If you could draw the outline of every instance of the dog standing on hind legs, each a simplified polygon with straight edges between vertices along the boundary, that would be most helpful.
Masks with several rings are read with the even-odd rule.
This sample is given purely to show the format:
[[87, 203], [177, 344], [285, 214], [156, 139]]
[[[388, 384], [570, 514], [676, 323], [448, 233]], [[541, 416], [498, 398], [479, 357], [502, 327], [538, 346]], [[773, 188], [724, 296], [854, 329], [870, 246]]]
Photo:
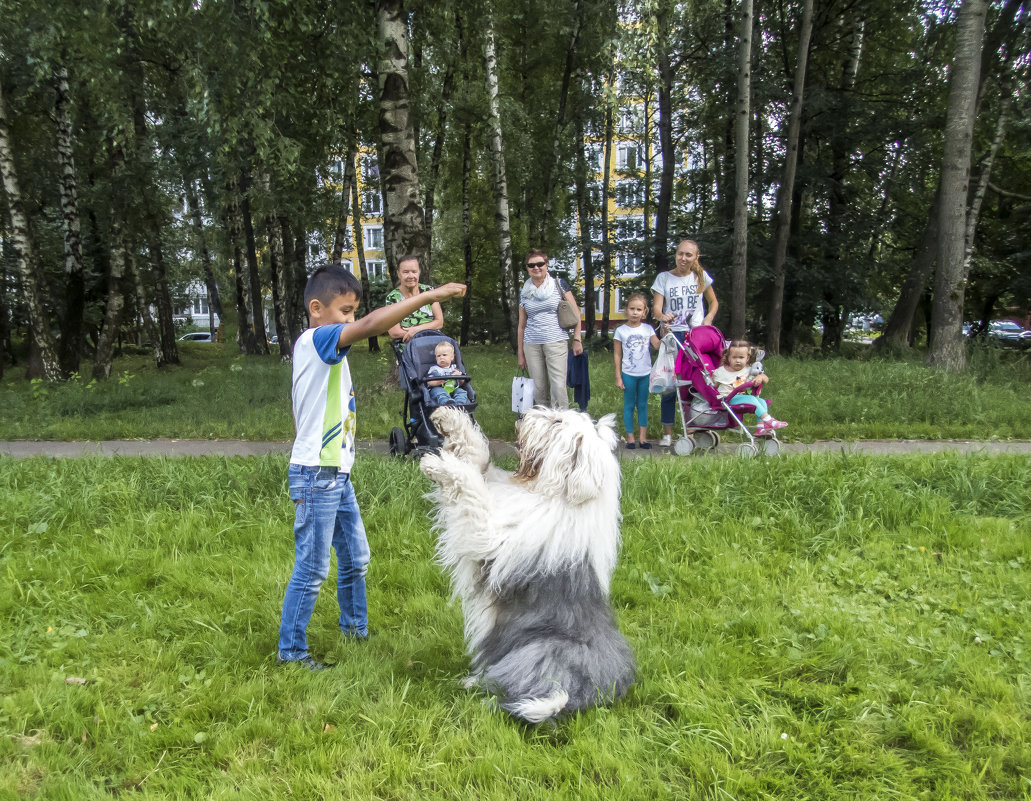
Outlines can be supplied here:
[[526, 414], [519, 429], [520, 463], [515, 474], [491, 466], [487, 439], [469, 415], [458, 409], [444, 406], [433, 412], [431, 420], [445, 439], [441, 454], [423, 456], [420, 469], [434, 484], [434, 527], [438, 537], [437, 558], [451, 579], [454, 595], [461, 600], [472, 673], [466, 685], [479, 685], [498, 695], [501, 707], [517, 718], [534, 724], [622, 697], [635, 680], [634, 654], [617, 627], [609, 602], [609, 583], [617, 562], [620, 537], [620, 468], [614, 453], [617, 442], [612, 414], [596, 423], [585, 413], [536, 408]]

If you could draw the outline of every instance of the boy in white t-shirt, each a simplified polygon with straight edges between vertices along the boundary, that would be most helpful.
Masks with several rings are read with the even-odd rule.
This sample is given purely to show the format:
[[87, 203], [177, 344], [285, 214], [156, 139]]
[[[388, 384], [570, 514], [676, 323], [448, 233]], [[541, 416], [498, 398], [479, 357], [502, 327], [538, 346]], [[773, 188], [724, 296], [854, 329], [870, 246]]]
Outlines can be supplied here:
[[314, 660], [308, 650], [306, 631], [320, 587], [329, 572], [331, 547], [338, 555], [337, 597], [340, 608], [340, 628], [347, 637], [367, 639], [368, 629], [365, 577], [371, 553], [350, 477], [354, 460], [355, 398], [346, 355], [352, 343], [384, 332], [426, 303], [462, 296], [467, 288], [461, 284], [449, 284], [378, 309], [355, 321], [361, 295], [361, 284], [350, 272], [339, 265], [320, 266], [309, 278], [305, 291], [305, 303], [311, 326], [298, 337], [293, 353], [292, 403], [296, 434], [289, 465], [289, 493], [295, 505], [295, 562], [283, 602], [277, 657], [278, 664], [297, 663], [314, 672], [327, 666]]
[[643, 321], [647, 313], [647, 297], [642, 293], [634, 293], [628, 298], [625, 310], [627, 322], [617, 327], [613, 334], [614, 344], [614, 357], [617, 387], [624, 391], [624, 409], [623, 413], [627, 449], [636, 449], [633, 430], [634, 412], [636, 408], [639, 430], [639, 446], [643, 449], [651, 449], [651, 445], [647, 440], [649, 380], [652, 365], [650, 348], [658, 348], [659, 340], [653, 328]]

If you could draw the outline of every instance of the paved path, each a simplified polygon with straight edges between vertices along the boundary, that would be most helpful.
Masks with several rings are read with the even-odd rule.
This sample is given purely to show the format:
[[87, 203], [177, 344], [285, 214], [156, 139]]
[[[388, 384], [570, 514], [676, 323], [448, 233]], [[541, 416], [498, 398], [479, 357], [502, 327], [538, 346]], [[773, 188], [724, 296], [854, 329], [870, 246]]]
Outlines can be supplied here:
[[[139, 457], [161, 455], [178, 457], [201, 456], [253, 456], [271, 453], [288, 455], [292, 443], [279, 441], [155, 439], [151, 440], [123, 440], [60, 442], [54, 441], [0, 441], [0, 454], [23, 458], [36, 456], [59, 457], [78, 457], [94, 455]], [[812, 452], [838, 452], [895, 455], [912, 453], [971, 452], [986, 454], [1031, 454], [1031, 441], [923, 440], [864, 440], [851, 442], [821, 441], [809, 443], [782, 443], [782, 453], [789, 454]], [[626, 451], [621, 448], [619, 453], [625, 458], [652, 458], [669, 454], [668, 449], [654, 448], [650, 451]], [[387, 454], [388, 448], [386, 441], [359, 441], [359, 451]], [[494, 456], [516, 454], [512, 443], [497, 440], [490, 442]], [[720, 445], [719, 454], [733, 454], [737, 446], [737, 441]]]

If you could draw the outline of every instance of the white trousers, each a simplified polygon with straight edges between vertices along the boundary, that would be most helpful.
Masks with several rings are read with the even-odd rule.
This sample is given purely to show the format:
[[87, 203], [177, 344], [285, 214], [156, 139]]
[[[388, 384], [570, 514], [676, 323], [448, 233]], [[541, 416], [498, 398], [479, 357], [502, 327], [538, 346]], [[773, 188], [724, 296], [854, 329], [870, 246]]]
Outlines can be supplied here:
[[[568, 344], [566, 340], [544, 344], [523, 344], [523, 351], [529, 374], [534, 382], [534, 405], [542, 405], [557, 409], [568, 409], [568, 391], [566, 384]], [[546, 379], [548, 383], [548, 392], [544, 391]]]

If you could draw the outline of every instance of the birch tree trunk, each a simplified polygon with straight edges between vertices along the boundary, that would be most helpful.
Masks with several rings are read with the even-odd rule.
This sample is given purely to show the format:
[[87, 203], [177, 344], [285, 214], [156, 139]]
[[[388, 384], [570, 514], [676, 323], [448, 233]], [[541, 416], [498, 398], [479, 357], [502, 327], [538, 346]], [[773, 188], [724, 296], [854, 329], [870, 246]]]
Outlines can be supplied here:
[[[612, 103], [607, 101], [604, 119], [604, 160], [601, 205], [601, 239], [603, 266], [601, 325], [600, 334], [603, 341], [607, 341], [609, 332], [612, 260], [611, 236], [609, 218], [609, 203], [611, 192], [611, 160], [614, 128]], [[609, 74], [607, 84], [615, 93], [614, 75]], [[594, 285], [585, 288], [585, 292], [594, 292]]]
[[583, 24], [583, 0], [575, 0], [573, 29], [570, 36], [570, 42], [566, 52], [566, 59], [561, 83], [558, 110], [553, 130], [550, 159], [545, 165], [544, 187], [545, 191], [543, 208], [538, 233], [538, 240], [543, 248], [550, 247], [553, 234], [558, 227], [552, 223], [553, 202], [558, 166], [561, 156], [561, 135], [567, 124], [566, 113], [570, 85], [575, 66], [579, 39]]
[[575, 186], [579, 233], [579, 243], [583, 268], [585, 329], [586, 336], [589, 340], [594, 335], [596, 328], [596, 315], [594, 285], [593, 251], [591, 237], [591, 217], [588, 201], [588, 171], [585, 153], [586, 144], [582, 117], [578, 114], [576, 118], [576, 133], [577, 159], [575, 175]]
[[1009, 86], [1004, 86], [998, 119], [994, 136], [988, 152], [982, 161], [977, 184], [973, 192], [967, 217], [967, 222], [965, 238], [966, 248], [964, 260], [964, 271], [968, 276], [975, 250], [974, 244], [976, 231], [984, 198], [990, 181], [994, 160], [1002, 146], [1012, 98], [1007, 92]]
[[379, 128], [381, 148], [380, 170], [384, 196], [384, 248], [389, 270], [395, 275], [400, 259], [409, 254], [415, 254], [424, 268], [428, 262], [429, 244], [426, 233], [424, 212], [421, 203], [414, 127], [409, 105], [408, 52], [408, 15], [401, 0], [376, 0], [377, 34], [383, 51], [377, 68], [379, 95]]
[[144, 342], [149, 344], [152, 356], [158, 366], [162, 365], [162, 347], [159, 329], [150, 312], [150, 305], [139, 266], [131, 251], [124, 247], [124, 241], [117, 244], [123, 248], [124, 258], [124, 269], [131, 281], [136, 302], [137, 313], [141, 321]]
[[162, 241], [162, 230], [165, 222], [153, 198], [158, 191], [154, 165], [154, 144], [147, 124], [144, 76], [138, 52], [138, 42], [130, 21], [123, 21], [132, 52], [126, 71], [130, 83], [129, 98], [135, 137], [135, 163], [139, 165], [141, 181], [137, 191], [151, 264], [155, 307], [157, 312], [160, 349], [156, 353], [156, 363], [159, 367], [180, 362], [173, 320], [174, 313], [168, 281]]
[[[425, 201], [425, 223], [427, 246], [425, 262], [421, 275], [425, 283], [432, 283], [432, 236], [435, 201], [435, 192], [438, 180], [447, 130], [448, 110], [454, 85], [454, 64], [450, 61], [443, 79], [440, 101], [440, 107], [434, 144], [432, 151], [428, 174], [426, 178]], [[459, 36], [459, 53], [462, 52], [461, 30]]]
[[235, 279], [237, 318], [237, 342], [241, 352], [246, 355], [252, 355], [258, 353], [257, 345], [252, 322], [252, 306], [248, 284], [248, 267], [243, 242], [244, 238], [242, 216], [239, 199], [240, 198], [239, 185], [236, 181], [230, 181], [228, 188], [229, 201], [226, 215]]
[[659, 113], [658, 127], [662, 166], [659, 182], [659, 192], [657, 203], [654, 250], [655, 272], [659, 273], [669, 269], [669, 236], [668, 229], [673, 190], [674, 171], [676, 163], [673, 141], [673, 114], [672, 101], [673, 73], [668, 50], [670, 38], [668, 11], [660, 10], [657, 16], [656, 58], [658, 75], [657, 89]]
[[224, 316], [219, 290], [213, 273], [211, 253], [207, 245], [198, 192], [193, 180], [184, 175], [185, 196], [195, 231], [197, 250], [201, 258], [205, 283], [208, 294], [209, 318], [209, 327], [213, 342], [215, 340], [216, 332], [213, 320], [213, 315], [217, 315], [221, 321]]
[[95, 350], [92, 372], [92, 377], [98, 380], [110, 378], [112, 366], [114, 345], [120, 323], [125, 300], [122, 283], [125, 269], [126, 257], [120, 213], [113, 205], [111, 211], [109, 257], [105, 310]]
[[[362, 212], [360, 198], [358, 193], [357, 182], [352, 182], [353, 232], [359, 267], [359, 275], [363, 292], [362, 302], [367, 311], [371, 306], [371, 298], [370, 283], [365, 255], [362, 231]], [[378, 337], [369, 337], [368, 343], [370, 352], [380, 352]], [[391, 369], [396, 371], [396, 362]]]
[[813, 0], [805, 0], [799, 40], [799, 44], [786, 142], [786, 152], [783, 176], [779, 189], [776, 216], [777, 221], [773, 265], [773, 279], [767, 323], [767, 351], [771, 354], [780, 354], [787, 249], [791, 226], [791, 211], [797, 162], [804, 90], [809, 46], [812, 30]]
[[962, 329], [962, 321], [967, 273], [967, 203], [975, 109], [980, 73], [980, 61], [987, 7], [985, 0], [964, 0], [958, 14], [955, 52], [950, 77], [949, 100], [946, 120], [942, 176], [942, 193], [931, 328], [931, 339], [927, 365], [955, 372], [965, 369], [966, 353]]
[[56, 93], [55, 102], [56, 137], [58, 164], [60, 171], [59, 183], [64, 234], [65, 269], [66, 281], [61, 323], [60, 361], [64, 373], [73, 373], [78, 371], [84, 343], [83, 315], [85, 299], [81, 230], [74, 152], [73, 126], [70, 110], [70, 93], [67, 70], [61, 65], [55, 71], [54, 77]]
[[355, 179], [355, 168], [356, 148], [349, 144], [345, 157], [344, 171], [342, 179], [341, 198], [339, 213], [330, 260], [334, 264], [340, 263], [345, 247], [346, 236], [348, 225], [349, 209], [351, 205], [351, 186]]
[[751, 48], [753, 5], [752, 0], [741, 0], [740, 34], [737, 65], [737, 100], [734, 123], [734, 199], [731, 266], [730, 339], [744, 339], [746, 332], [748, 218], [749, 178], [749, 147]]
[[261, 281], [253, 222], [249, 197], [252, 183], [249, 171], [245, 170], [240, 183], [239, 208], [239, 218], [242, 224], [243, 236], [248, 274], [248, 284], [254, 352], [260, 354], [269, 354], [268, 339], [264, 316], [264, 306]]
[[7, 202], [11, 239], [17, 256], [18, 274], [28, 315], [31, 333], [38, 347], [41, 367], [41, 377], [48, 381], [58, 380], [63, 377], [58, 356], [56, 343], [50, 327], [50, 321], [44, 303], [45, 286], [39, 259], [31, 233], [13, 157], [13, 149], [2, 87], [0, 85], [0, 172]]
[[485, 47], [485, 68], [488, 102], [488, 137], [490, 154], [492, 162], [495, 203], [495, 217], [499, 246], [502, 311], [508, 325], [508, 338], [513, 351], [517, 346], [516, 295], [512, 270], [513, 259], [510, 226], [509, 204], [500, 115], [499, 91], [494, 31], [493, 10], [489, 8], [486, 14]]
[[[470, 175], [472, 168], [471, 139], [471, 125], [467, 120], [463, 127], [462, 151], [461, 198], [461, 217], [464, 269], [464, 283], [471, 288], [474, 275], [474, 267], [472, 246], [471, 221]], [[463, 297], [460, 339], [460, 346], [464, 347], [468, 343], [471, 325], [471, 291], [467, 291]]]

